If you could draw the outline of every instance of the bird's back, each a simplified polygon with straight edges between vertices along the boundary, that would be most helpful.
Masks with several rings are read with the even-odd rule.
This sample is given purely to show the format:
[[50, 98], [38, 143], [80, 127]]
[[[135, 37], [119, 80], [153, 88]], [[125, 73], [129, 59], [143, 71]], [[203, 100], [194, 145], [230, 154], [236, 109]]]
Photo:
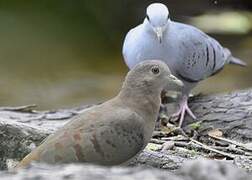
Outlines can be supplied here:
[[131, 158], [141, 150], [144, 146], [144, 125], [142, 119], [135, 113], [124, 107], [111, 106], [110, 102], [106, 102], [106, 103], [95, 107], [88, 110], [74, 118], [70, 122], [60, 129], [54, 134], [50, 135], [41, 145], [29, 154], [21, 161], [17, 168], [25, 167], [33, 161], [49, 163], [53, 164], [58, 163], [89, 162], [106, 165], [110, 165], [119, 164], [124, 162]]

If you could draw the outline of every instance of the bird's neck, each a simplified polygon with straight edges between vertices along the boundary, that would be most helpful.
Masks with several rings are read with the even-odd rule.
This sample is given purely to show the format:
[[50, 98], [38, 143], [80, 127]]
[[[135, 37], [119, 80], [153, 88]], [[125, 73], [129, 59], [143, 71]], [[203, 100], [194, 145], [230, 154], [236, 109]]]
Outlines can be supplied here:
[[153, 122], [153, 118], [155, 118], [158, 114], [161, 101], [160, 95], [161, 93], [161, 88], [160, 90], [154, 89], [151, 87], [145, 84], [141, 84], [129, 85], [127, 84], [122, 87], [121, 91], [118, 95], [123, 104], [124, 104], [128, 107], [130, 107], [135, 111], [144, 116], [148, 116], [144, 118], [150, 118]]
[[[148, 20], [145, 19], [142, 25], [143, 25], [144, 28], [143, 29], [144, 32], [152, 35], [156, 37], [156, 35], [154, 31], [152, 26], [151, 25]], [[171, 21], [172, 23], [171, 19], [166, 26], [166, 28], [164, 30], [163, 34], [167, 34], [167, 32], [168, 32], [171, 25], [172, 25]]]
[[143, 90], [143, 88], [133, 88], [128, 89], [129, 87], [128, 87], [123, 88], [119, 94], [119, 98], [122, 104], [128, 108], [135, 112], [142, 117], [145, 122], [144, 125], [144, 131], [145, 131], [144, 135], [145, 143], [147, 144], [150, 138], [155, 127], [155, 123], [158, 117], [159, 110], [161, 102], [161, 96], [160, 98], [161, 91], [153, 92], [150, 87]]

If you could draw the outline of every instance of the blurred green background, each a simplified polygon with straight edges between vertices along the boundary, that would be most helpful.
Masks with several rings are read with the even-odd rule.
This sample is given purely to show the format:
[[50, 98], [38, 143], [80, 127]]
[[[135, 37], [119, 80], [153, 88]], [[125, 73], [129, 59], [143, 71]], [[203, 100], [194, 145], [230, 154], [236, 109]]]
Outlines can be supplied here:
[[[129, 29], [141, 23], [145, 15], [145, 9], [148, 4], [158, 1], [112, 0], [107, 1], [99, 0], [60, 0], [45, 0], [41, 1], [29, 0], [0, 0], [0, 102], [0, 106], [14, 106], [28, 104], [37, 104], [40, 109], [71, 107], [86, 104], [101, 102], [113, 96], [118, 92], [125, 74], [128, 70], [123, 61], [121, 50], [124, 37]], [[252, 87], [252, 13], [252, 2], [248, 0], [225, 0], [219, 1], [197, 0], [173, 0], [161, 1], [168, 5], [173, 20], [193, 24], [216, 38], [225, 46], [231, 49], [234, 55], [242, 59], [248, 63], [248, 68], [243, 68], [232, 66], [227, 67], [219, 74], [203, 82], [196, 88], [194, 92], [211, 93], [230, 91]]]

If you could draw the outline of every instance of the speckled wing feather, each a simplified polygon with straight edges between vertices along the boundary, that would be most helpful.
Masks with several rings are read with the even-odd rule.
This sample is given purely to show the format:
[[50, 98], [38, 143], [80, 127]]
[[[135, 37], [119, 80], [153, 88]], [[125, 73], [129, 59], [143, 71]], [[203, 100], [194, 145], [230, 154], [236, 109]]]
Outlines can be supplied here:
[[214, 74], [223, 68], [226, 63], [228, 63], [228, 58], [224, 49], [217, 41], [206, 34], [197, 29], [192, 26], [178, 23], [173, 23], [179, 34], [178, 39], [179, 42], [180, 56], [177, 68], [176, 67], [176, 72], [180, 78], [185, 80], [188, 82], [197, 82], [202, 80]]

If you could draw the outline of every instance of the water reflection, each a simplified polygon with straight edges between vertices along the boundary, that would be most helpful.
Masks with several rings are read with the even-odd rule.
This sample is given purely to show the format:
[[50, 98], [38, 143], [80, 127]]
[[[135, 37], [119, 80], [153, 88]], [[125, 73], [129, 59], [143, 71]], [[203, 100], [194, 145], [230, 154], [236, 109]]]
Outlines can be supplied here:
[[[44, 6], [40, 3], [28, 3], [24, 4], [18, 2], [7, 4], [0, 9], [0, 82], [0, 105], [11, 106], [29, 104], [38, 104], [41, 109], [69, 107], [85, 104], [100, 102], [111, 97], [117, 93], [121, 85], [127, 69], [122, 59], [121, 52], [122, 41], [126, 31], [142, 21], [145, 5], [134, 4], [131, 0], [130, 12], [136, 12], [133, 14], [127, 13], [127, 9], [123, 8], [124, 4], [118, 2], [114, 4], [118, 9], [110, 9], [113, 4], [88, 4], [84, 1], [79, 5], [65, 1], [68, 5], [62, 7], [56, 3], [52, 6]], [[248, 62], [248, 68], [242, 68], [231, 65], [227, 67], [219, 74], [203, 82], [194, 91], [208, 93], [221, 92], [247, 88], [252, 86], [252, 64], [250, 60], [252, 56], [252, 36], [251, 29], [244, 33], [227, 33], [211, 31], [212, 35], [220, 41], [225, 46], [231, 49], [236, 56]], [[183, 16], [187, 16], [187, 10], [182, 14], [177, 15], [175, 10], [171, 10], [173, 14], [174, 18], [201, 26], [194, 21], [193, 23], [189, 18], [178, 18]], [[245, 15], [252, 23], [252, 16], [246, 11]], [[103, 7], [110, 10], [105, 15]], [[176, 4], [172, 0], [171, 6], [176, 8]], [[210, 27], [215, 24], [208, 23]], [[209, 10], [206, 14], [212, 13]]]

